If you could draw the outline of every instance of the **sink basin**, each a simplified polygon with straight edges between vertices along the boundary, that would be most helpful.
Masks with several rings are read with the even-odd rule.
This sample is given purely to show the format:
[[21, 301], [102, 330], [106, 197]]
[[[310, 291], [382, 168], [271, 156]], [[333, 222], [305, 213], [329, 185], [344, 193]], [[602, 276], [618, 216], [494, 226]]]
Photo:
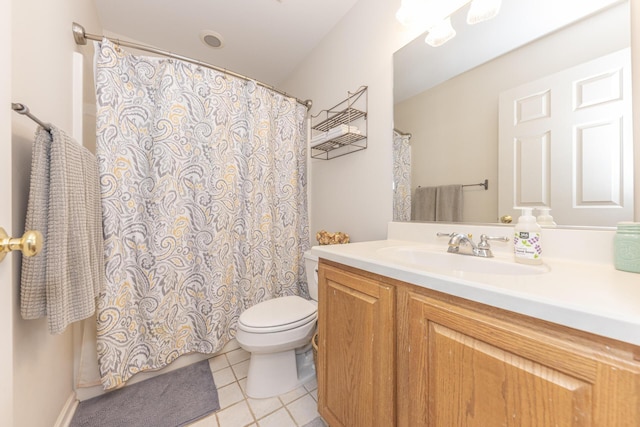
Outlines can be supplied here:
[[535, 275], [549, 272], [548, 265], [532, 265], [520, 264], [505, 258], [484, 258], [472, 256], [448, 253], [444, 247], [441, 251], [421, 247], [407, 246], [383, 248], [378, 251], [380, 255], [387, 258], [391, 261], [423, 268], [435, 272], [477, 273], [497, 275]]

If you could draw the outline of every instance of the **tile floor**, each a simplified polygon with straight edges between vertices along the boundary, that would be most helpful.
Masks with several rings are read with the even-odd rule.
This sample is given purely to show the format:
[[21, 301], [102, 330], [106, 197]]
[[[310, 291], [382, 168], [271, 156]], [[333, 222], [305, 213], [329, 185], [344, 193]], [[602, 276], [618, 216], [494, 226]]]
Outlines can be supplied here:
[[250, 354], [239, 347], [234, 339], [223, 349], [223, 353], [209, 359], [211, 369], [218, 392], [221, 410], [190, 425], [190, 427], [302, 427], [319, 417], [317, 410], [317, 383], [315, 379], [292, 391], [274, 398], [262, 399], [254, 399], [246, 397], [245, 388]]

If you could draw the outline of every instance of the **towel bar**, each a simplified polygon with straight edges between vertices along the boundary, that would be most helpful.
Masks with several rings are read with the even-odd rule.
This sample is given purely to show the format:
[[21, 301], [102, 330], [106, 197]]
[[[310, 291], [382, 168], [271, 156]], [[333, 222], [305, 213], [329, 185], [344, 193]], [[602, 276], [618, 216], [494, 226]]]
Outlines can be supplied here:
[[13, 111], [14, 111], [20, 114], [25, 115], [31, 119], [43, 128], [49, 132], [51, 132], [51, 125], [43, 122], [31, 113], [29, 109], [26, 105], [19, 103], [13, 103], [11, 104]]
[[485, 190], [488, 190], [488, 179], [485, 179], [484, 182], [476, 184], [468, 184], [462, 185], [462, 187], [479, 186], [483, 186]]
[[[475, 184], [466, 184], [462, 185], [462, 187], [479, 186], [485, 187], [483, 188], [486, 190], [488, 190], [488, 179], [485, 179], [484, 182]], [[418, 186], [419, 189], [422, 186]]]

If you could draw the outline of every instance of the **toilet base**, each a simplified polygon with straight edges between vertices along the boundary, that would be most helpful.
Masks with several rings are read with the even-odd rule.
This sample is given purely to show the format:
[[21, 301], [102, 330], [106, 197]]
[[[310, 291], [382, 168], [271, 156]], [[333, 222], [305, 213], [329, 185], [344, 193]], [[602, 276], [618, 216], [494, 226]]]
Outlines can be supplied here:
[[250, 358], [246, 390], [247, 395], [251, 398], [265, 398], [274, 397], [291, 391], [315, 377], [315, 369], [312, 352], [308, 350], [297, 354], [296, 349], [266, 354], [252, 353]]

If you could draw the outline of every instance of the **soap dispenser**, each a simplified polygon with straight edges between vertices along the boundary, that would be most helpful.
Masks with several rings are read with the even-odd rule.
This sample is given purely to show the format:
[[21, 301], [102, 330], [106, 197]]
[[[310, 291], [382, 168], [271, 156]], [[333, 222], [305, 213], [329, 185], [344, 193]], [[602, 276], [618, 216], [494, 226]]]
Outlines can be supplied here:
[[538, 210], [537, 223], [542, 227], [556, 227], [557, 225], [554, 220], [552, 215], [550, 213], [551, 209], [547, 207], [540, 207], [536, 209]]
[[515, 261], [519, 263], [536, 265], [542, 263], [541, 228], [536, 221], [536, 217], [532, 215], [532, 208], [522, 208], [522, 215], [518, 218], [518, 222], [515, 226], [514, 231], [514, 251]]

